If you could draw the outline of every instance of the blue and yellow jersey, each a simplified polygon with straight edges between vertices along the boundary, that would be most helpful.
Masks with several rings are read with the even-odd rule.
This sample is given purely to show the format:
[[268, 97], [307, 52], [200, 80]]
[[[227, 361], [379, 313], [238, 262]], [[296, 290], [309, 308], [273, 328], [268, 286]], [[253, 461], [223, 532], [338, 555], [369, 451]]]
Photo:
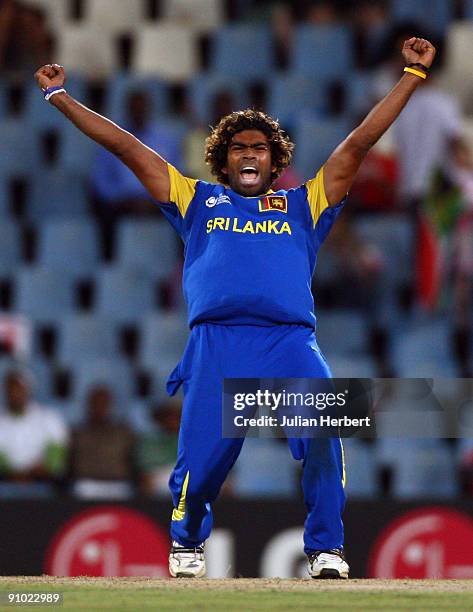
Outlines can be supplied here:
[[220, 184], [213, 184], [184, 177], [172, 166], [168, 164], [170, 180], [170, 203], [160, 205], [165, 215], [180, 235], [185, 245], [185, 259], [183, 279], [184, 294], [188, 305], [190, 327], [203, 322], [212, 322], [231, 325], [244, 324], [266, 325], [281, 324], [302, 324], [313, 328], [315, 324], [314, 304], [311, 292], [311, 279], [315, 266], [318, 250], [342, 208], [344, 201], [333, 207], [328, 206], [323, 184], [323, 167], [316, 176], [300, 187], [286, 191], [270, 192], [264, 196], [245, 197]]

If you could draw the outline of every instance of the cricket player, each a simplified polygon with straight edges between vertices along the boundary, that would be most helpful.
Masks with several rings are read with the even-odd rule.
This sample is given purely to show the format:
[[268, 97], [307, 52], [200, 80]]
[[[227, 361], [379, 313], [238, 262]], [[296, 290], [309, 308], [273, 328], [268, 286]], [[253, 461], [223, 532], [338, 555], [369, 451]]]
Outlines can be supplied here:
[[[419, 84], [427, 78], [436, 50], [427, 40], [413, 37], [405, 42], [402, 51], [406, 66], [395, 87], [341, 143], [314, 177], [298, 188], [274, 193], [270, 186], [290, 162], [293, 146], [276, 121], [263, 113], [250, 109], [233, 113], [221, 119], [206, 141], [206, 160], [218, 182], [213, 184], [188, 178], [128, 132], [80, 104], [65, 92], [65, 70], [59, 65], [44, 65], [35, 75], [44, 97], [84, 133], [113, 153], [136, 174], [186, 244], [183, 283], [189, 313], [190, 337], [182, 358], [168, 380], [168, 393], [173, 394], [183, 384], [184, 398], [177, 463], [169, 481], [174, 507], [171, 524], [172, 547], [169, 559], [171, 576], [200, 577], [205, 574], [204, 544], [212, 529], [212, 504], [241, 449], [244, 439], [222, 438], [221, 396], [223, 378], [330, 377], [330, 370], [316, 343], [314, 306], [310, 286], [318, 250], [340, 212], [357, 171], [366, 154], [398, 116]], [[348, 578], [349, 568], [343, 553], [344, 466], [342, 445], [338, 438], [320, 439], [289, 439], [292, 455], [303, 462], [302, 488], [308, 513], [304, 533], [304, 551], [308, 555], [308, 573], [315, 578]]]

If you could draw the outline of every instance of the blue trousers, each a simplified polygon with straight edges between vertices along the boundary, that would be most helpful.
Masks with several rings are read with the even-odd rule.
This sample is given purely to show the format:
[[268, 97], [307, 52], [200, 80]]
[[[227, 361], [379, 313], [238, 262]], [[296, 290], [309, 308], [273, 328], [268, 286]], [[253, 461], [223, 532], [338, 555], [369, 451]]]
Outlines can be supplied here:
[[[184, 546], [192, 547], [200, 544], [209, 537], [213, 522], [211, 505], [240, 453], [244, 438], [222, 438], [222, 395], [224, 378], [327, 378], [331, 376], [328, 366], [316, 343], [314, 331], [303, 325], [276, 325], [272, 326], [200, 324], [193, 328], [182, 359], [170, 376], [167, 387], [172, 396], [182, 383], [184, 392], [184, 401], [179, 438], [177, 462], [169, 481], [174, 508], [171, 524], [171, 538]], [[306, 553], [343, 547], [343, 525], [341, 516], [345, 505], [343, 451], [339, 438], [293, 438], [288, 440], [293, 457], [303, 462], [302, 488], [308, 513], [304, 531], [304, 549]]]

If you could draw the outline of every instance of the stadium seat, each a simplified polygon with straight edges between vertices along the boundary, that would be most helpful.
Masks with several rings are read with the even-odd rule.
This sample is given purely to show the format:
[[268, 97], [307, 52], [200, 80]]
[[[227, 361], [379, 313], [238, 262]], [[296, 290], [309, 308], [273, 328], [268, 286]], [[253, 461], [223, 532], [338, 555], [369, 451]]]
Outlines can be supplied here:
[[90, 139], [82, 133], [70, 122], [66, 122], [61, 129], [61, 136], [58, 166], [66, 171], [73, 172], [81, 175], [87, 179], [90, 175], [97, 145]]
[[84, 14], [85, 20], [99, 27], [104, 31], [114, 34], [121, 34], [137, 29], [144, 20], [144, 2], [131, 2], [128, 0], [86, 0]]
[[87, 395], [92, 387], [98, 385], [105, 385], [109, 387], [113, 394], [115, 402], [114, 416], [122, 415], [126, 414], [129, 404], [134, 393], [134, 375], [130, 366], [125, 360], [118, 357], [110, 358], [100, 358], [80, 359], [73, 364], [72, 396], [80, 407], [84, 410]]
[[344, 78], [350, 72], [353, 62], [353, 46], [351, 32], [345, 25], [304, 25], [298, 26], [294, 35], [294, 42], [291, 61], [291, 67], [294, 73], [317, 79], [319, 87], [321, 82], [325, 82], [338, 78]]
[[394, 339], [393, 358], [394, 367], [399, 377], [455, 377], [455, 372], [450, 353], [449, 330], [448, 322], [439, 319], [427, 319], [422, 322], [421, 320], [414, 322], [412, 326]]
[[59, 0], [28, 0], [28, 4], [37, 6], [45, 11], [49, 26], [55, 29], [61, 28], [69, 22], [71, 14], [71, 3], [67, 0], [57, 1]]
[[10, 217], [11, 213], [8, 181], [3, 177], [0, 176], [0, 217], [2, 220], [6, 220]]
[[325, 89], [308, 77], [297, 75], [291, 73], [279, 74], [276, 73], [269, 78], [267, 83], [269, 95], [268, 96], [268, 111], [270, 115], [276, 118], [285, 126], [290, 126], [294, 124], [301, 109], [311, 109], [315, 114], [324, 115], [326, 108]]
[[102, 269], [96, 276], [96, 296], [95, 311], [102, 316], [106, 316], [120, 324], [132, 324], [138, 322], [144, 313], [152, 311], [155, 305], [155, 287], [150, 276], [140, 271], [127, 271], [117, 267], [108, 267]]
[[120, 223], [117, 232], [117, 262], [123, 270], [144, 272], [155, 279], [164, 279], [175, 269], [179, 259], [178, 239], [172, 227], [164, 220], [160, 221], [144, 220], [125, 220]]
[[21, 262], [21, 240], [20, 231], [16, 223], [8, 219], [3, 218], [0, 224], [0, 275], [3, 277], [13, 275], [16, 273]]
[[346, 356], [357, 354], [362, 354], [366, 349], [366, 319], [362, 314], [355, 310], [318, 310], [316, 332], [317, 342], [323, 352], [331, 355]]
[[150, 412], [148, 402], [137, 400], [132, 400], [128, 405], [126, 410], [123, 414], [123, 417], [126, 421], [137, 434], [148, 434], [153, 429], [154, 425]]
[[117, 54], [114, 48], [112, 36], [96, 24], [85, 23], [80, 25], [64, 25], [57, 32], [57, 62], [67, 67], [67, 69], [89, 78], [94, 79], [102, 78], [112, 73], [117, 67]]
[[180, 359], [188, 337], [188, 329], [185, 317], [172, 313], [149, 315], [143, 318], [141, 325], [140, 362], [143, 367], [162, 379], [168, 375]]
[[154, 116], [159, 117], [168, 113], [167, 87], [163, 81], [156, 77], [138, 77], [125, 73], [118, 73], [111, 78], [108, 84], [106, 95], [106, 116], [121, 125], [126, 125], [126, 116], [125, 112], [127, 95], [133, 91], [144, 91], [148, 94], [150, 98]]
[[272, 39], [270, 30], [266, 27], [246, 25], [229, 25], [219, 29], [213, 34], [210, 58], [210, 69], [229, 77], [235, 77], [248, 81], [260, 79], [265, 79], [274, 68]]
[[27, 368], [31, 371], [33, 378], [33, 393], [35, 400], [49, 407], [52, 400], [52, 376], [50, 364], [44, 359], [39, 357], [36, 357], [27, 363]]
[[161, 12], [163, 17], [168, 20], [186, 24], [196, 31], [202, 33], [209, 32], [218, 28], [223, 22], [223, 3], [219, 0], [194, 0], [190, 2], [187, 0], [162, 0], [161, 5]]
[[333, 151], [348, 134], [350, 130], [350, 124], [344, 119], [329, 119], [321, 120], [304, 118], [299, 120], [294, 130], [294, 139], [297, 144], [295, 151], [294, 164], [306, 181], [315, 175], [316, 170], [322, 166]]
[[24, 267], [20, 268], [16, 276], [14, 306], [14, 310], [19, 314], [23, 314], [36, 322], [49, 325], [57, 323], [61, 318], [74, 310], [74, 293], [72, 280], [63, 272], [43, 267]]
[[454, 16], [454, 4], [449, 0], [416, 0], [416, 3], [409, 0], [393, 0], [390, 4], [391, 19], [395, 22], [401, 23], [406, 21], [410, 23], [415, 22], [420, 24], [422, 28], [427, 28], [423, 31], [418, 35], [427, 37], [431, 33], [439, 35], [443, 34], [448, 24]]
[[453, 450], [448, 446], [445, 440], [437, 439], [381, 438], [378, 442], [381, 454], [380, 458], [382, 463], [383, 454], [386, 455], [386, 447], [390, 448], [389, 453], [393, 458], [392, 466], [393, 472], [392, 495], [401, 499], [432, 498], [445, 499], [454, 498], [459, 491], [454, 460]]
[[[60, 129], [66, 125], [67, 119], [56, 109], [52, 105], [45, 102], [42, 94], [35, 82], [30, 82], [26, 88], [23, 117], [28, 126], [37, 132], [55, 128]], [[86, 96], [86, 85], [84, 80], [78, 75], [67, 70], [67, 90], [70, 95], [83, 102]]]
[[248, 107], [250, 102], [246, 84], [241, 80], [228, 75], [212, 72], [203, 72], [191, 79], [189, 83], [189, 99], [196, 117], [204, 124], [209, 124], [215, 120], [213, 107], [215, 96], [223, 92], [228, 93], [232, 96], [234, 103], [233, 111]]
[[38, 143], [34, 134], [29, 131], [27, 126], [23, 120], [9, 118], [0, 122], [0, 132], [2, 136], [0, 140], [0, 177], [27, 176], [35, 168], [39, 167], [39, 150]]
[[111, 359], [119, 356], [119, 349], [118, 336], [115, 324], [107, 318], [86, 314], [88, 315], [78, 315], [62, 316], [59, 320], [59, 331], [57, 351], [57, 358], [60, 365], [70, 366], [77, 362], [89, 359]]
[[373, 444], [369, 444], [358, 438], [346, 438], [342, 440], [344, 450], [346, 479], [345, 489], [350, 498], [355, 497], [374, 497], [377, 493], [377, 466], [374, 458], [375, 452], [375, 448]]
[[62, 170], [55, 169], [51, 170], [44, 169], [41, 174], [35, 174], [32, 178], [28, 199], [27, 214], [28, 219], [39, 224], [52, 219], [58, 219], [85, 218], [88, 213], [88, 200], [84, 180], [79, 176], [73, 173], [66, 173]]
[[38, 237], [38, 262], [55, 270], [62, 270], [67, 273], [73, 278], [88, 277], [92, 276], [99, 261], [99, 240], [96, 226], [92, 221], [79, 220], [57, 220], [44, 223]]
[[331, 353], [329, 349], [327, 352], [324, 351], [330, 369], [334, 378], [372, 378], [376, 376], [377, 370], [373, 359], [368, 356], [362, 355], [358, 355], [355, 357], [342, 356]]
[[198, 68], [196, 36], [190, 28], [163, 21], [151, 26], [146, 26], [140, 30], [140, 34], [136, 42], [136, 49], [134, 54], [133, 69], [137, 74], [159, 76], [166, 80], [174, 82], [181, 82], [193, 76]]
[[456, 99], [460, 102], [464, 112], [471, 115], [473, 112], [473, 85], [471, 79], [465, 79], [465, 74], [472, 74], [473, 70], [473, 22], [467, 20], [454, 22], [450, 24], [447, 32], [444, 67], [442, 78], [442, 82], [443, 88], [447, 91], [454, 92]]
[[385, 266], [385, 274], [396, 283], [406, 282], [410, 280], [412, 272], [412, 251], [414, 238], [412, 222], [407, 217], [384, 214], [379, 214], [371, 216], [363, 216], [355, 220], [355, 227], [360, 238], [376, 246], [383, 255]]
[[232, 489], [238, 497], [268, 497], [293, 498], [298, 490], [298, 464], [291, 460], [290, 452], [286, 444], [280, 440], [267, 438], [256, 438], [248, 437], [244, 443], [242, 451], [231, 473], [231, 479]]

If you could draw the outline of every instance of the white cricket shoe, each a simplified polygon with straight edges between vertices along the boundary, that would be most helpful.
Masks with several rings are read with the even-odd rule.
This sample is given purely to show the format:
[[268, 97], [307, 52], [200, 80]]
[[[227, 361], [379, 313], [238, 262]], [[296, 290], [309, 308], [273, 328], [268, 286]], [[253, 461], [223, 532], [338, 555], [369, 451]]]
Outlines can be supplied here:
[[323, 579], [347, 579], [349, 574], [349, 566], [346, 561], [342, 549], [332, 549], [325, 551], [317, 551], [308, 555], [309, 562], [308, 565], [308, 570], [309, 574], [312, 578]]
[[204, 551], [204, 543], [194, 548], [186, 548], [173, 540], [171, 551], [169, 557], [169, 572], [172, 577], [191, 577], [199, 578], [205, 576], [206, 570]]

